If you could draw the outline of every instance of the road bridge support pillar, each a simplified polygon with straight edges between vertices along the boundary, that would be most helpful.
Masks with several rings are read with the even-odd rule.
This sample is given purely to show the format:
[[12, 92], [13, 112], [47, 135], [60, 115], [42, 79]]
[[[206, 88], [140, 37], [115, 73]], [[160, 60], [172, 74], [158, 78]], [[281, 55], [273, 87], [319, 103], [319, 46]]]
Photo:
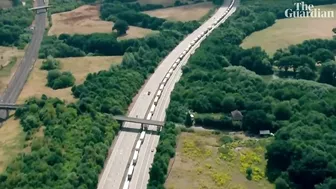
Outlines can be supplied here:
[[5, 118], [6, 120], [9, 116], [9, 110], [7, 108], [5, 111]]

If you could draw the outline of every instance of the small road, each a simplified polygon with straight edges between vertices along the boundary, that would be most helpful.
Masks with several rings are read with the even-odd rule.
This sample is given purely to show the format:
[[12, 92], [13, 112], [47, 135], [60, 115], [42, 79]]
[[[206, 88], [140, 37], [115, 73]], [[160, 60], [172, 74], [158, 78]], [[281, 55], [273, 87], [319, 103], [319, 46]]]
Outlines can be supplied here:
[[[1, 95], [0, 100], [1, 103], [15, 103], [19, 96], [29, 75], [29, 74], [32, 69], [34, 64], [38, 57], [38, 53], [43, 37], [45, 31], [46, 23], [46, 10], [36, 10], [37, 14], [35, 16], [35, 30], [34, 28], [31, 41], [27, 48], [24, 56], [21, 62], [6, 88], [3, 94]], [[6, 119], [6, 114], [4, 110], [0, 110], [0, 119]], [[43, 0], [37, 0], [37, 6], [43, 6], [44, 4]]]
[[[183, 40], [161, 63], [157, 68], [143, 88], [139, 93], [138, 97], [134, 103], [134, 105], [128, 115], [130, 117], [136, 117], [145, 119], [148, 110], [159, 86], [164, 77], [175, 61], [191, 42], [225, 12], [230, 2], [227, 2], [215, 13], [216, 14]], [[98, 185], [98, 189], [118, 189], [122, 187], [125, 180], [125, 175], [127, 172], [129, 160], [131, 157], [136, 140], [139, 132], [120, 131], [113, 147], [112, 152], [106, 164]], [[146, 138], [141, 148], [138, 161], [134, 171], [130, 189], [136, 188], [137, 189], [145, 189], [148, 182], [149, 174], [149, 168], [153, 160], [154, 154], [151, 150], [151, 148], [156, 148], [160, 137], [156, 135], [146, 135]], [[168, 106], [170, 98], [170, 93], [173, 89], [174, 85], [179, 79], [182, 73], [175, 71], [169, 80], [160, 99], [158, 106], [152, 119], [155, 120], [164, 120], [165, 116], [165, 110]], [[140, 129], [141, 125], [134, 123], [125, 123], [123, 127], [125, 128]], [[190, 54], [190, 51], [185, 57], [182, 64], [185, 64]], [[229, 14], [233, 13], [236, 7], [234, 7]], [[180, 63], [176, 70], [180, 69], [181, 65]], [[146, 93], [150, 91], [150, 96]], [[225, 19], [220, 22], [224, 22]], [[199, 40], [198, 47], [200, 42]]]

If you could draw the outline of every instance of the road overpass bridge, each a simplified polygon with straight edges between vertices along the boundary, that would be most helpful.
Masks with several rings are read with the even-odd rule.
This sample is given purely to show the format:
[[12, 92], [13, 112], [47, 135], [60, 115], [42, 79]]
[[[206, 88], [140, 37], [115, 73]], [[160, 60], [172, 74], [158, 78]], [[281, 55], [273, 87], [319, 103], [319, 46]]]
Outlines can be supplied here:
[[[140, 123], [141, 125], [141, 129], [147, 129], [148, 125], [153, 125], [158, 127], [158, 131], [160, 131], [162, 127], [163, 127], [165, 123], [161, 121], [150, 120], [138, 118], [124, 116], [122, 115], [113, 115], [112, 118], [119, 121], [124, 122]], [[6, 118], [8, 118], [10, 109], [11, 110], [15, 110], [19, 108], [25, 106], [22, 104], [18, 104], [4, 103], [0, 103], [0, 109], [6, 110]]]
[[35, 11], [44, 9], [48, 10], [47, 9], [51, 7], [48, 5], [43, 5], [45, 6], [41, 6], [30, 8], [29, 10]]
[[141, 124], [141, 128], [142, 130], [145, 129], [145, 131], [148, 127], [148, 125], [152, 125], [157, 126], [158, 131], [160, 131], [163, 126], [164, 126], [165, 122], [161, 121], [150, 120], [139, 118], [129, 117], [121, 115], [116, 115], [111, 117], [115, 118], [114, 119], [119, 121], [126, 122], [139, 123]]

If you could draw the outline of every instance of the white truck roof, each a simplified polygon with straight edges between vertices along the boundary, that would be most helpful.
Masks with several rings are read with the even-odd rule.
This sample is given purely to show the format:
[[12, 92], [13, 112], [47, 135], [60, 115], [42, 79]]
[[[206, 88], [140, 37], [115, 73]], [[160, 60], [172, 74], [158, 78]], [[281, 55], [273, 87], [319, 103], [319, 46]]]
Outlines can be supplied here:
[[165, 85], [161, 84], [159, 89], [162, 90], [163, 90], [164, 86]]
[[141, 145], [141, 141], [139, 139], [136, 145], [136, 150], [135, 148], [136, 151], [140, 150]]
[[124, 185], [123, 188], [124, 189], [129, 189], [130, 182], [127, 180]]
[[149, 120], [151, 119], [152, 114], [150, 113], [148, 114], [146, 119]]
[[154, 103], [151, 107], [150, 112], [153, 113], [155, 109], [155, 107]]
[[134, 166], [135, 165], [131, 165], [128, 170], [128, 175], [131, 176], [133, 174]]
[[157, 95], [157, 96], [161, 96], [162, 90], [158, 90]]
[[157, 96], [156, 98], [155, 96], [154, 103], [157, 104], [159, 97]]

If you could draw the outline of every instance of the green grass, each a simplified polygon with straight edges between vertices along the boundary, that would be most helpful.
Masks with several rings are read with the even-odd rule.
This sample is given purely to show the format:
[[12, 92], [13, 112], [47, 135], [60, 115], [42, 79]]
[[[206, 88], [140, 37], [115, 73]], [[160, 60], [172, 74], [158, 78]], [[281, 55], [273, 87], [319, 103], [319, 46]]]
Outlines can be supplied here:
[[[173, 189], [188, 188], [203, 189], [209, 188], [214, 189], [272, 189], [275, 187], [267, 181], [265, 177], [265, 172], [266, 160], [264, 159], [265, 147], [269, 143], [271, 139], [259, 139], [258, 141], [247, 137], [238, 135], [234, 137], [224, 134], [217, 135], [207, 131], [196, 131], [193, 133], [182, 133], [179, 139], [176, 155], [172, 169], [166, 181], [166, 189]], [[228, 136], [236, 139], [234, 141], [222, 146], [220, 139], [223, 136]], [[251, 180], [246, 179], [246, 168], [251, 167], [253, 171]]]

